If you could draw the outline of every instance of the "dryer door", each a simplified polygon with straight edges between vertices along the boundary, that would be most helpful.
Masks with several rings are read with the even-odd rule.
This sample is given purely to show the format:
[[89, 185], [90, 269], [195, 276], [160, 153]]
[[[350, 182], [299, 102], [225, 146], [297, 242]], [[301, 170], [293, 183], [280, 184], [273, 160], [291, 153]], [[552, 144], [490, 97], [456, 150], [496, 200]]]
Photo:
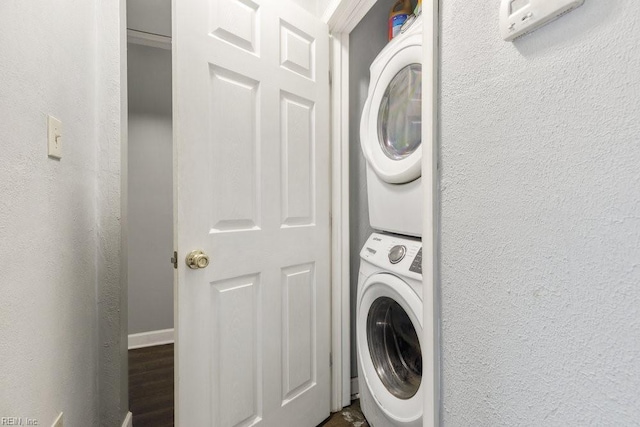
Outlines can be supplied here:
[[422, 86], [422, 51], [421, 36], [413, 36], [407, 40], [402, 40], [402, 46], [385, 61], [381, 59], [372, 65], [370, 86], [361, 121], [361, 145], [365, 157], [375, 172], [383, 181], [394, 184], [401, 184], [413, 181], [421, 176]]
[[380, 408], [389, 417], [400, 424], [419, 419], [422, 415], [422, 354], [421, 347], [422, 325], [422, 303], [418, 296], [406, 282], [391, 274], [381, 273], [372, 276], [363, 284], [358, 300], [357, 327], [357, 344], [362, 370], [358, 375], [364, 375], [367, 386], [380, 404]]

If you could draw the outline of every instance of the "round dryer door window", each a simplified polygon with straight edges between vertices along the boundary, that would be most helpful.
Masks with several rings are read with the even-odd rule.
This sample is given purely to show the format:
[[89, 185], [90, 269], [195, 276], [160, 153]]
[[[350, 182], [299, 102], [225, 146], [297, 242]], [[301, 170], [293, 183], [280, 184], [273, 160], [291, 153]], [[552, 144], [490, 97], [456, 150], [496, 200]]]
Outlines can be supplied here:
[[369, 350], [374, 367], [381, 381], [390, 393], [400, 399], [409, 399], [416, 394], [420, 386], [422, 375], [422, 357], [419, 340], [415, 327], [405, 310], [393, 299], [386, 297], [379, 297], [374, 301], [369, 310], [367, 321], [367, 338]]
[[421, 145], [422, 88], [422, 68], [420, 64], [412, 64], [405, 67], [398, 72], [387, 87], [382, 99], [378, 115], [378, 138], [383, 151], [387, 157], [393, 160], [401, 160], [412, 154]]

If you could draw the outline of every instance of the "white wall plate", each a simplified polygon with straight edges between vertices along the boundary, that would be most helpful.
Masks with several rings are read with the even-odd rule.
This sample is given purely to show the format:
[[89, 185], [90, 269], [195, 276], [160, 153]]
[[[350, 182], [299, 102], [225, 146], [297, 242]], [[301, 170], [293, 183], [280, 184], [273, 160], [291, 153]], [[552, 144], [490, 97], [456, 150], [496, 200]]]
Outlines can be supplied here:
[[500, 14], [500, 28], [502, 36], [505, 41], [512, 41], [516, 38], [534, 31], [550, 22], [582, 5], [585, 0], [502, 0]]
[[48, 157], [56, 159], [61, 159], [62, 153], [62, 125], [61, 121], [51, 116], [48, 116], [48, 137], [47, 141], [48, 145]]

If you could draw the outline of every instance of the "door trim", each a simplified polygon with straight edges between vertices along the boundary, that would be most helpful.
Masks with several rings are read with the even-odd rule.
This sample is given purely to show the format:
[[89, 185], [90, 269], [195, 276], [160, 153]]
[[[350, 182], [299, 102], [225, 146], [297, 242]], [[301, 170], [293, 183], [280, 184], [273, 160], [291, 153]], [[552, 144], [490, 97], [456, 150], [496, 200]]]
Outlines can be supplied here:
[[348, 35], [353, 30], [366, 14], [378, 0], [332, 0], [325, 11], [322, 18], [329, 26], [330, 33], [335, 34], [343, 33]]
[[128, 335], [128, 350], [143, 348], [154, 346], [170, 344], [174, 344], [174, 328], [151, 331]]
[[[423, 354], [423, 372], [430, 372], [433, 379], [424, 390], [424, 408], [423, 425], [427, 427], [440, 425], [441, 391], [440, 364], [441, 355], [440, 334], [439, 241], [439, 143], [440, 57], [440, 1], [424, 2], [422, 14], [424, 27], [423, 36], [424, 61], [423, 68], [423, 121], [423, 155], [422, 159], [423, 195], [423, 282], [423, 342], [432, 343]], [[431, 76], [425, 76], [425, 70], [430, 70]]]
[[331, 174], [332, 184], [331, 231], [332, 235], [331, 274], [332, 279], [331, 290], [331, 334], [333, 363], [331, 370], [331, 411], [336, 412], [351, 404], [351, 357], [351, 333], [350, 239], [349, 213], [349, 34], [378, 0], [332, 0], [325, 12], [322, 19], [328, 24], [331, 37], [330, 83], [331, 87], [331, 143], [332, 169]]
[[335, 412], [350, 404], [351, 397], [350, 312], [350, 253], [349, 230], [349, 152], [348, 65], [348, 34], [338, 34], [331, 37], [331, 71], [332, 75], [331, 90], [331, 170], [332, 187], [331, 202], [331, 271], [331, 334], [333, 363], [331, 370], [331, 411]]
[[171, 50], [171, 37], [156, 34], [152, 34], [144, 32], [131, 29], [127, 29], [127, 37], [128, 43], [158, 48], [167, 50]]

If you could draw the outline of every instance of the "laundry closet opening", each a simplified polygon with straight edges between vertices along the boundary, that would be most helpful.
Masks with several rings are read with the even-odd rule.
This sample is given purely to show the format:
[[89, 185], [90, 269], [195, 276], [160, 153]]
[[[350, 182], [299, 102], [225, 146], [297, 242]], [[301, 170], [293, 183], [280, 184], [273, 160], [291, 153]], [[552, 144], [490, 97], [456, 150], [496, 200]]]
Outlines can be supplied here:
[[[390, 3], [412, 14], [390, 42], [383, 30], [389, 20], [389, 2], [379, 0], [349, 32], [348, 47], [349, 125], [349, 201], [351, 356], [351, 393], [359, 396], [364, 415], [372, 425], [422, 426], [425, 396], [433, 385], [430, 363], [431, 343], [424, 339], [424, 313], [430, 310], [423, 305], [422, 242], [424, 217], [423, 157], [423, 70], [427, 76], [426, 83], [431, 77], [430, 67], [423, 67], [425, 60], [423, 16], [420, 7], [408, 0]], [[423, 379], [423, 361], [426, 361], [426, 374]]]
[[[393, 2], [378, 0], [349, 35], [349, 193], [350, 271], [350, 280], [351, 296], [350, 300], [351, 328], [351, 356], [352, 396], [359, 392], [356, 379], [358, 375], [356, 336], [356, 316], [357, 290], [361, 260], [360, 253], [370, 236], [376, 231], [371, 225], [371, 216], [369, 200], [370, 191], [367, 181], [367, 161], [364, 156], [361, 141], [361, 120], [369, 92], [371, 75], [370, 67], [389, 42], [386, 30], [389, 18], [389, 10]], [[404, 140], [408, 142], [405, 152], [400, 157], [410, 154], [419, 147], [421, 127], [407, 129]], [[384, 127], [379, 131], [391, 131], [392, 125], [387, 126], [386, 123], [398, 123], [397, 117], [393, 120], [388, 117], [396, 112], [387, 112], [387, 117], [377, 121]], [[405, 67], [397, 75], [396, 80], [403, 78], [406, 71], [414, 75], [419, 72], [420, 64]], [[401, 149], [392, 146], [388, 149], [396, 153]], [[400, 84], [398, 87], [408, 89], [410, 85]], [[380, 101], [382, 107], [389, 104]], [[370, 135], [377, 139], [378, 135]], [[393, 82], [388, 87], [393, 87]]]

